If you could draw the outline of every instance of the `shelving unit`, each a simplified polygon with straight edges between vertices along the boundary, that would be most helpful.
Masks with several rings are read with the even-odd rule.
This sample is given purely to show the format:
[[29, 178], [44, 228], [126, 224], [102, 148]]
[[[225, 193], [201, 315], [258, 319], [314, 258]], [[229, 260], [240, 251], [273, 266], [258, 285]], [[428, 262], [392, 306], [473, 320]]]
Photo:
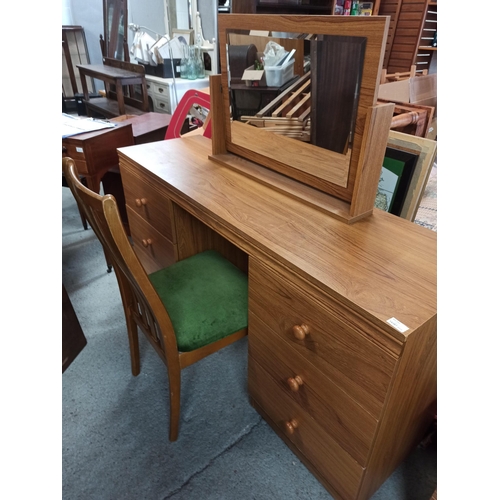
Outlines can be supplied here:
[[269, 1], [263, 0], [232, 0], [231, 9], [231, 13], [284, 14], [323, 14], [327, 15], [332, 13], [332, 6], [335, 0], [310, 0], [306, 2], [279, 0], [273, 0]]
[[[231, 9], [231, 13], [246, 13], [269, 14], [292, 14], [315, 15], [333, 15], [336, 0], [244, 0], [232, 0]], [[373, 0], [373, 15], [377, 15], [380, 0]]]
[[417, 67], [417, 72], [421, 72], [426, 69], [429, 70], [432, 60], [437, 52], [437, 1], [429, 1], [425, 12], [424, 23], [422, 29], [418, 48], [414, 63]]
[[432, 57], [437, 48], [432, 48], [432, 40], [428, 40], [437, 30], [437, 2], [431, 2], [427, 0], [380, 0], [379, 15], [387, 16], [391, 18], [383, 64], [388, 73], [408, 72], [413, 64], [417, 64], [417, 73], [429, 68]]

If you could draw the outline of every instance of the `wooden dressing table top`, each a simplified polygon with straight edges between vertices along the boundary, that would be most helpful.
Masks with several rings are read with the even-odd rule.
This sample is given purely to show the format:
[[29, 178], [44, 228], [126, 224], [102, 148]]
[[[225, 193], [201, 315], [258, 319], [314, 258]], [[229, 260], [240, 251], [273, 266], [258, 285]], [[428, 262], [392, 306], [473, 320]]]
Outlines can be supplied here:
[[[166, 187], [172, 200], [250, 255], [265, 256], [284, 265], [288, 269], [306, 279], [341, 302], [347, 303], [362, 316], [370, 315], [372, 320], [378, 320], [378, 326], [399, 342], [403, 342], [409, 333], [437, 313], [437, 233], [382, 211], [375, 210], [374, 215], [352, 225], [339, 221], [318, 210], [209, 159], [211, 152], [211, 140], [201, 137], [191, 137], [118, 149], [119, 156], [127, 158], [140, 167], [141, 173]], [[402, 334], [385, 322], [394, 317], [410, 329]]]

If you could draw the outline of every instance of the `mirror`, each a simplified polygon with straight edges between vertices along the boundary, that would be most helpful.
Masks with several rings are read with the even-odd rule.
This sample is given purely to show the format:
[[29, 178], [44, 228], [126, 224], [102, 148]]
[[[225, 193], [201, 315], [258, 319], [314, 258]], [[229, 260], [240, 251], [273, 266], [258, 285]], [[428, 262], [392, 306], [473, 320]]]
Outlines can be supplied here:
[[[351, 201], [362, 144], [365, 125], [369, 109], [376, 104], [388, 19], [384, 17], [305, 16], [247, 15], [233, 14], [229, 16], [219, 16], [219, 33], [226, 126], [226, 149], [230, 151], [346, 201]], [[268, 41], [276, 41], [287, 53], [295, 49], [293, 67], [268, 67], [263, 80], [241, 80], [243, 70], [258, 61]], [[259, 37], [263, 30], [267, 31], [268, 36]]]
[[[366, 42], [365, 37], [355, 37], [286, 33], [280, 34], [280, 38], [229, 32], [228, 37], [228, 52], [229, 92], [232, 120], [238, 120], [250, 126], [258, 127], [265, 131], [300, 140], [345, 155], [349, 154], [352, 142]], [[264, 67], [264, 72], [245, 73], [247, 67], [255, 69]], [[250, 76], [261, 80], [243, 80], [242, 76]], [[273, 65], [272, 60], [278, 60], [279, 65]]]
[[125, 33], [128, 25], [127, 16], [127, 0], [103, 0], [104, 37], [103, 57], [109, 57], [121, 60], [125, 60], [124, 43], [126, 39]]

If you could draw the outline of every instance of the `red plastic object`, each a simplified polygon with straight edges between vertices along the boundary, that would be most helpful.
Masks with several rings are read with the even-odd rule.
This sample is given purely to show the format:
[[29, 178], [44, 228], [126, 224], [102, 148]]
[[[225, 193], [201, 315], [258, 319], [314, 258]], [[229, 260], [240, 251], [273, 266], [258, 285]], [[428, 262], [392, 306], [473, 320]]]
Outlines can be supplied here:
[[[183, 96], [173, 114], [165, 136], [165, 140], [181, 137], [181, 131], [185, 120], [190, 110], [193, 105], [199, 105], [209, 110], [210, 110], [210, 98], [209, 94], [198, 90], [190, 89]], [[203, 135], [204, 137], [211, 138], [211, 121], [209, 117]]]

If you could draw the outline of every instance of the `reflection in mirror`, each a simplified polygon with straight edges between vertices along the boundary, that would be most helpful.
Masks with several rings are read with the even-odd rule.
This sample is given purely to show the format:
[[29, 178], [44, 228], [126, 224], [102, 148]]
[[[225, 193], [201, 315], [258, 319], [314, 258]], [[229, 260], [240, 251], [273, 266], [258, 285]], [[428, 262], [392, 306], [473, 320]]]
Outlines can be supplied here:
[[248, 31], [231, 30], [227, 39], [228, 74], [232, 120], [276, 134], [309, 143], [334, 152], [349, 156], [352, 143], [367, 38], [362, 37], [315, 34], [274, 33], [272, 37], [250, 35]]
[[104, 40], [105, 46], [103, 56], [121, 60], [125, 59], [124, 47], [125, 35], [125, 31], [127, 24], [127, 0], [103, 0], [104, 18]]

